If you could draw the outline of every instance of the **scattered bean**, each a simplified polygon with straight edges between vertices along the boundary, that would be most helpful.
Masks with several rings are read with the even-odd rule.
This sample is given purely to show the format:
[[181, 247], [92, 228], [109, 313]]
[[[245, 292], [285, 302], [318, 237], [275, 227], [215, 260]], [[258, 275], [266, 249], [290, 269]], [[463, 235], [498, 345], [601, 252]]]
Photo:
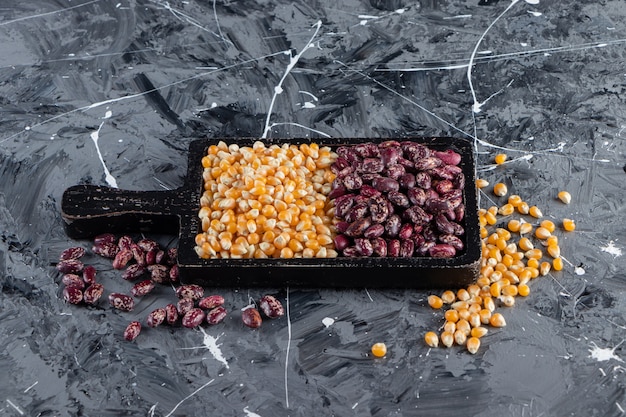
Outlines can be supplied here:
[[260, 308], [268, 318], [275, 318], [283, 316], [285, 312], [283, 307], [279, 300], [275, 297], [271, 295], [265, 295], [260, 299], [259, 304]]
[[243, 309], [241, 315], [243, 323], [247, 326], [251, 328], [256, 328], [260, 327], [262, 323], [262, 319], [258, 310], [253, 306], [248, 306]]

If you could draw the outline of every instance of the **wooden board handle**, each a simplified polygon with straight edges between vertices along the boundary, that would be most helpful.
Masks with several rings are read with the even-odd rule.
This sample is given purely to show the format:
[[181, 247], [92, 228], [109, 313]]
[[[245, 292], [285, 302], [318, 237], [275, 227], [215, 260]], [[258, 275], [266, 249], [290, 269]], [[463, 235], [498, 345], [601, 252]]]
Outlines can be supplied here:
[[190, 203], [182, 190], [149, 191], [136, 191], [124, 190], [102, 186], [86, 185], [76, 185], [65, 190], [62, 200], [62, 216], [65, 221], [67, 233], [71, 238], [87, 238], [104, 232], [149, 231], [156, 231], [160, 233], [179, 233], [180, 216], [186, 205]]

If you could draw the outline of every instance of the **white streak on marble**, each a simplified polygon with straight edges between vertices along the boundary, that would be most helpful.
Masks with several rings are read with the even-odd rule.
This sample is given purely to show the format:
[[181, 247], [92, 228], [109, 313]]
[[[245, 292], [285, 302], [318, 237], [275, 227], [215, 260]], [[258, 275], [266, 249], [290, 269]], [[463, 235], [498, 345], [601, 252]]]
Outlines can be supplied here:
[[306, 91], [301, 90], [297, 91], [302, 94], [304, 94], [310, 96], [315, 102], [319, 101], [318, 97], [311, 93]]
[[217, 337], [210, 336], [201, 326], [199, 329], [203, 334], [203, 346], [196, 346], [184, 348], [180, 349], [185, 350], [199, 349], [206, 348], [210, 352], [214, 359], [224, 364], [227, 369], [229, 369], [229, 365], [227, 361], [224, 357], [217, 341], [221, 335]]
[[334, 324], [335, 320], [334, 319], [329, 317], [324, 317], [326, 318], [322, 319], [322, 324], [327, 328]]
[[93, 0], [88, 2], [81, 4], [53, 11], [34, 15], [27, 16], [11, 20], [3, 22], [0, 22], [0, 26], [5, 26], [17, 22], [33, 19], [47, 16], [64, 12], [81, 7], [100, 2], [100, 0]]
[[615, 360], [620, 362], [624, 362], [619, 356], [615, 355], [615, 351], [624, 341], [621, 342], [612, 348], [600, 348], [595, 342], [591, 342], [593, 348], [589, 349], [590, 353], [589, 357], [593, 358], [600, 362], [604, 361]]
[[6, 399], [6, 403], [16, 411], [20, 415], [25, 415], [24, 411], [22, 411], [20, 407], [19, 407], [11, 401], [8, 399]]
[[540, 3], [540, 0], [524, 0], [529, 4], [536, 5]]
[[26, 393], [34, 387], [39, 383], [39, 381], [35, 381], [35, 382], [25, 389], [23, 392]]
[[540, 12], [533, 11], [529, 11], [527, 12], [535, 17], [538, 17], [542, 15], [542, 13]]
[[203, 389], [205, 388], [213, 382], [214, 382], [214, 379], [211, 379], [211, 380], [204, 384], [199, 388], [186, 397], [182, 399], [179, 403], [177, 403], [173, 409], [167, 414], [163, 417], [170, 417], [182, 403], [190, 398], [191, 398]]
[[292, 122], [280, 122], [282, 123], [275, 122], [277, 123], [272, 123], [268, 130], [271, 130], [274, 126], [289, 125], [296, 126], [301, 128], [307, 130], [314, 132], [328, 138], [332, 137], [328, 134], [323, 132], [303, 125], [298, 123]]
[[476, 93], [473, 86], [472, 79], [472, 71], [474, 63], [474, 59], [478, 49], [482, 41], [488, 32], [502, 16], [508, 12], [519, 0], [512, 0], [511, 4], [499, 15], [496, 18], [487, 28], [483, 33], [478, 40], [470, 57], [469, 63], [467, 71], [467, 76], [470, 88], [474, 102], [472, 109], [474, 113], [479, 113], [481, 110], [481, 106], [486, 102], [479, 102], [477, 99]]
[[260, 417], [262, 416], [249, 410], [247, 405], [243, 410], [246, 416], [247, 417]]
[[289, 292], [289, 288], [287, 288], [286, 291], [285, 306], [286, 304], [286, 315], [287, 323], [288, 339], [285, 357], [284, 375], [285, 397], [285, 404], [286, 408], [289, 408], [289, 402], [288, 379], [288, 370], [289, 356], [292, 337], [292, 331], [291, 329], [292, 325], [290, 317], [290, 309]]
[[266, 138], [271, 128], [270, 122], [273, 109], [278, 94], [282, 93], [282, 86], [286, 78], [298, 62], [304, 52], [308, 49], [313, 46], [313, 41], [317, 35], [321, 27], [322, 21], [317, 21], [314, 26], [315, 30], [312, 36], [307, 43], [298, 54], [297, 54], [290, 59], [290, 62], [287, 66], [284, 73], [274, 91], [267, 114], [266, 119], [264, 131], [261, 138]]
[[374, 301], [369, 292], [366, 288], [365, 291], [370, 301], [370, 302], [374, 302]]
[[99, 136], [100, 131], [104, 124], [102, 121], [97, 130], [91, 133], [90, 136], [96, 148], [97, 153], [103, 167], [105, 174], [105, 180], [110, 186], [114, 188], [118, 188], [117, 183], [115, 179], [111, 174], [108, 169], [102, 155], [98, 144]]
[[622, 255], [622, 249], [616, 246], [613, 240], [609, 241], [606, 246], [600, 247], [601, 250], [614, 256], [614, 257], [618, 257]]

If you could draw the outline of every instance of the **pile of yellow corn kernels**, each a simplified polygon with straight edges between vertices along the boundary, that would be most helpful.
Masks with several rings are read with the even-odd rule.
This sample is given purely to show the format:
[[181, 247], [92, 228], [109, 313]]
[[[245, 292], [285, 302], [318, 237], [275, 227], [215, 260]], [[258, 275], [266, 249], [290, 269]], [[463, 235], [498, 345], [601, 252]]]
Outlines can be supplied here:
[[[544, 219], [541, 210], [536, 206], [531, 206], [518, 195], [509, 195], [505, 204], [499, 207], [495, 206], [479, 210], [480, 235], [482, 240], [482, 257], [480, 274], [476, 282], [455, 292], [450, 290], [444, 291], [440, 296], [431, 295], [427, 298], [431, 308], [440, 309], [445, 305], [447, 309], [444, 314], [445, 322], [439, 334], [433, 331], [427, 332], [424, 337], [426, 344], [432, 347], [442, 345], [449, 347], [455, 344], [465, 346], [469, 352], [476, 353], [480, 346], [480, 339], [488, 333], [488, 326], [498, 328], [507, 325], [504, 316], [495, 310], [500, 306], [509, 307], [514, 306], [516, 296], [526, 297], [530, 294], [529, 282], [539, 276], [545, 276], [552, 270], [559, 271], [564, 267], [557, 236], [553, 234], [557, 226], [553, 221]], [[505, 197], [508, 193], [505, 183], [496, 183], [492, 190], [497, 197]], [[561, 226], [564, 231], [575, 231], [575, 222], [570, 219], [562, 219]], [[560, 191], [557, 196], [564, 204], [569, 204], [572, 196], [566, 191]], [[490, 185], [486, 180], [478, 179], [475, 185], [482, 190]], [[506, 155], [498, 154], [495, 158], [496, 164], [502, 164], [506, 159]], [[495, 225], [508, 217], [507, 228], [499, 228]]]
[[333, 258], [337, 256], [333, 243], [332, 224], [332, 206], [326, 197], [330, 191], [335, 175], [330, 169], [337, 156], [329, 147], [320, 147], [317, 143], [303, 144], [266, 145], [258, 140], [251, 146], [241, 146], [220, 141], [217, 145], [211, 145], [202, 160], [205, 191], [201, 198], [199, 216], [202, 222], [202, 232], [196, 235], [196, 252], [202, 258]]

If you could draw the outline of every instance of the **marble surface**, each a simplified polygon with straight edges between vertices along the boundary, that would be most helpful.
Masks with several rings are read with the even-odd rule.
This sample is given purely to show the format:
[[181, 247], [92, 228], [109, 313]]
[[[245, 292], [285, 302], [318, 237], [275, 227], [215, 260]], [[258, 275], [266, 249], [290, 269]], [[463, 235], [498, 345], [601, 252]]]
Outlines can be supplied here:
[[[0, 387], [0, 415], [13, 416], [349, 416], [458, 416], [620, 416], [626, 414], [626, 255], [626, 185], [626, 69], [626, 10], [622, 1], [490, 1], [376, 0], [318, 1], [4, 0], [0, 6]], [[120, 336], [128, 320], [142, 317], [173, 294], [165, 286], [130, 313], [115, 312], [105, 302], [92, 309], [65, 304], [54, 265], [63, 248], [78, 245], [90, 249], [90, 242], [70, 240], [64, 232], [59, 205], [64, 189], [76, 184], [106, 185], [133, 190], [176, 189], [186, 172], [187, 147], [194, 138], [251, 136], [260, 138], [397, 137], [416, 136], [461, 136], [476, 141], [479, 176], [493, 183], [502, 181], [553, 219], [576, 218], [576, 232], [559, 234], [566, 268], [531, 282], [531, 294], [503, 312], [508, 327], [490, 331], [476, 356], [459, 347], [430, 349], [423, 342], [423, 333], [443, 325], [442, 313], [429, 308], [425, 299], [432, 291], [355, 289], [231, 288], [219, 290], [232, 313], [222, 325], [196, 329], [151, 328], [130, 344]], [[266, 292], [280, 297], [289, 314], [252, 331], [240, 324], [239, 309]], [[108, 261], [90, 257], [108, 291], [128, 289]], [[381, 340], [390, 348], [386, 358], [372, 359], [368, 348]], [[572, 194], [572, 204], [564, 205], [554, 197], [563, 188]], [[493, 166], [493, 155], [502, 151], [510, 157], [506, 165]], [[480, 194], [482, 208], [497, 202], [488, 189]], [[165, 245], [176, 246], [176, 236], [156, 236]]]

